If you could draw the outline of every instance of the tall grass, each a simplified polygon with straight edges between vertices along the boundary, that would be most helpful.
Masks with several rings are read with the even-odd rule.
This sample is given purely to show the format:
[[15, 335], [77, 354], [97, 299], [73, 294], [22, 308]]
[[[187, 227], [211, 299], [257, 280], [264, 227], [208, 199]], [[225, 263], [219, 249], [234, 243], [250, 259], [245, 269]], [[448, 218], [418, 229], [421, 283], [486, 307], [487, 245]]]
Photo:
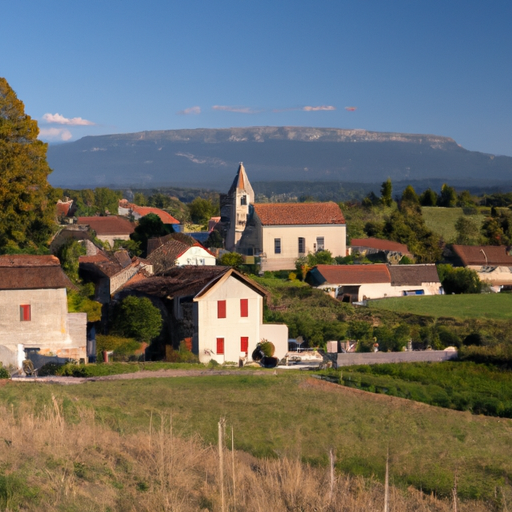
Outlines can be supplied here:
[[[171, 415], [155, 414], [147, 432], [131, 434], [113, 431], [101, 423], [90, 408], [78, 407], [74, 422], [65, 421], [61, 403], [53, 396], [51, 402], [43, 405], [37, 416], [29, 406], [16, 410], [4, 406], [0, 411], [0, 430], [4, 439], [0, 457], [0, 506], [1, 510], [48, 511], [60, 510], [73, 511], [216, 511], [221, 509], [219, 462], [219, 447], [205, 444], [198, 438], [177, 436]], [[233, 451], [224, 457], [226, 509], [253, 512], [314, 510], [325, 512], [382, 511], [384, 504], [384, 487], [374, 480], [337, 473], [333, 478], [328, 469], [313, 467], [293, 458], [258, 459], [240, 451]], [[452, 510], [451, 500], [440, 500], [414, 489], [402, 490], [391, 486], [389, 492], [390, 510], [397, 512], [414, 510], [443, 512]], [[480, 512], [497, 509], [483, 503], [471, 501], [460, 504], [458, 510], [464, 512]], [[390, 482], [394, 478], [392, 461], [390, 467]]]

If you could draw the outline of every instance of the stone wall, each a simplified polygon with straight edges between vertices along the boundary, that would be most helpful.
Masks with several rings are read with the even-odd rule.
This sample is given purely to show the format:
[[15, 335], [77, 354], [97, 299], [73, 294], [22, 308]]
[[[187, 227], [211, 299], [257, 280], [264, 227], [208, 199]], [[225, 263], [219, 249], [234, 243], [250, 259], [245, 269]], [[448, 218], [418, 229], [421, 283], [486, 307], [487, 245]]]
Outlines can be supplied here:
[[358, 353], [337, 353], [337, 367], [357, 365], [365, 365], [390, 363], [413, 362], [439, 362], [457, 359], [459, 354], [455, 351], [428, 350], [424, 351], [390, 352]]

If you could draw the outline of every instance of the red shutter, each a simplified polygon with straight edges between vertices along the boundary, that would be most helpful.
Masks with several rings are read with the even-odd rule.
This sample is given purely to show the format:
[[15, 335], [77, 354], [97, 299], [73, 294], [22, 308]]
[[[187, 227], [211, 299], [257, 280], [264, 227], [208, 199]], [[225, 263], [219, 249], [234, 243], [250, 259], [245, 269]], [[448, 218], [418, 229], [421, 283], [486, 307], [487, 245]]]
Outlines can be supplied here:
[[224, 300], [220, 300], [217, 302], [218, 308], [218, 318], [226, 318], [226, 301]]
[[241, 317], [248, 317], [248, 299], [240, 299], [240, 305]]
[[29, 305], [20, 305], [20, 320], [23, 321], [30, 321], [31, 319], [31, 306]]
[[224, 338], [217, 338], [217, 348], [216, 353], [219, 355], [223, 355], [224, 353]]
[[246, 353], [244, 354], [248, 355], [248, 348], [249, 338], [247, 337], [241, 337], [241, 352]]

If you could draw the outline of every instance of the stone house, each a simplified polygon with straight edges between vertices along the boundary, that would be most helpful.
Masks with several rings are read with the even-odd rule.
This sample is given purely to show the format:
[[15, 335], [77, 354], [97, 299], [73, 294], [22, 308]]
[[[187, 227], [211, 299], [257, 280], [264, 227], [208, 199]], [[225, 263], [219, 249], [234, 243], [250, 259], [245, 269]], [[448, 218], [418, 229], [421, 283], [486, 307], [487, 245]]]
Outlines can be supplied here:
[[181, 228], [180, 222], [169, 213], [159, 208], [140, 206], [129, 202], [125, 199], [120, 199], [118, 207], [118, 214], [124, 216], [132, 216], [137, 221], [143, 217], [151, 213], [157, 215], [161, 220], [163, 224], [171, 225], [176, 232], [180, 232]]
[[87, 226], [95, 232], [98, 239], [104, 242], [108, 242], [113, 248], [115, 240], [129, 240], [131, 235], [134, 231], [135, 225], [124, 217], [111, 215], [112, 216], [100, 216], [78, 217], [78, 225]]
[[19, 368], [26, 357], [25, 351], [29, 349], [36, 350], [42, 355], [49, 355], [80, 360], [86, 357], [87, 336], [86, 332], [87, 318], [86, 313], [68, 313], [67, 300], [67, 289], [74, 286], [61, 269], [59, 259], [53, 256], [13, 255], [0, 256], [0, 361], [5, 365], [11, 365]]
[[349, 254], [355, 254], [357, 253], [363, 256], [376, 255], [381, 255], [390, 263], [398, 264], [402, 257], [406, 256], [412, 259], [413, 257], [408, 248], [407, 245], [392, 241], [374, 238], [357, 239], [352, 239], [349, 248]]
[[276, 348], [275, 357], [282, 358], [286, 354], [288, 343], [288, 327], [283, 324], [263, 324], [263, 306], [268, 293], [255, 282], [232, 268], [216, 266], [173, 267], [162, 276], [154, 276], [138, 283], [127, 285], [116, 295], [116, 299], [121, 299], [128, 295], [147, 296], [164, 313], [167, 339], [175, 349], [179, 348], [181, 341], [192, 338], [192, 351], [197, 354], [201, 362], [206, 363], [212, 359], [221, 364], [228, 361], [237, 362], [242, 358], [249, 362], [257, 343], [265, 339], [271, 341]]

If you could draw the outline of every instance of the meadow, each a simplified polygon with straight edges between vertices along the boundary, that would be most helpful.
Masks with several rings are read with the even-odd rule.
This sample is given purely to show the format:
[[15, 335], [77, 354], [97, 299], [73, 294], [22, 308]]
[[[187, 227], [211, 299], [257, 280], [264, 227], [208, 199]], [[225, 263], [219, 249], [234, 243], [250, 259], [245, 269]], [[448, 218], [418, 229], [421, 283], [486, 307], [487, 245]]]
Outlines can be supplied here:
[[[465, 215], [462, 207], [452, 207], [448, 208], [440, 207], [421, 207], [423, 218], [427, 227], [435, 233], [441, 236], [446, 243], [454, 243], [457, 236], [457, 232], [455, 228], [455, 224], [460, 217]], [[486, 217], [484, 213], [478, 213], [468, 217], [475, 221], [480, 228]], [[490, 211], [487, 207], [486, 211]]]
[[369, 301], [369, 305], [372, 310], [386, 310], [398, 313], [405, 313], [428, 316], [436, 318], [449, 317], [460, 319], [475, 319], [512, 320], [512, 294], [505, 293], [495, 294], [473, 294], [402, 297], [373, 300]]
[[[301, 372], [286, 371], [258, 376], [247, 375], [188, 377], [99, 382], [67, 386], [5, 381], [0, 397], [2, 430], [5, 443], [0, 466], [0, 500], [9, 498], [19, 509], [38, 510], [28, 506], [35, 492], [41, 499], [61, 501], [63, 510], [152, 510], [220, 510], [214, 449], [217, 439], [219, 418], [225, 417], [228, 435], [233, 427], [235, 449], [241, 477], [239, 510], [313, 510], [311, 500], [316, 499], [317, 510], [382, 510], [382, 489], [387, 449], [390, 454], [390, 476], [396, 502], [391, 510], [450, 510], [452, 488], [457, 474], [459, 498], [465, 502], [458, 510], [498, 510], [512, 499], [512, 490], [507, 482], [512, 475], [512, 421], [433, 407], [394, 397], [373, 394], [321, 381]], [[336, 457], [336, 503], [327, 498], [329, 452], [332, 448]], [[97, 493], [100, 488], [105, 490], [86, 509], [70, 504], [84, 492]], [[177, 484], [162, 487], [172, 473]], [[183, 461], [173, 458], [172, 450], [180, 451]], [[244, 507], [265, 488], [264, 496]]]

